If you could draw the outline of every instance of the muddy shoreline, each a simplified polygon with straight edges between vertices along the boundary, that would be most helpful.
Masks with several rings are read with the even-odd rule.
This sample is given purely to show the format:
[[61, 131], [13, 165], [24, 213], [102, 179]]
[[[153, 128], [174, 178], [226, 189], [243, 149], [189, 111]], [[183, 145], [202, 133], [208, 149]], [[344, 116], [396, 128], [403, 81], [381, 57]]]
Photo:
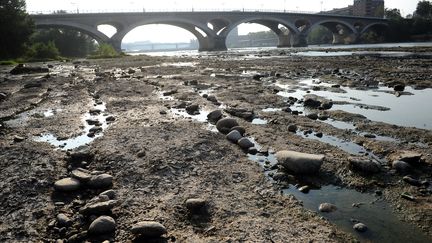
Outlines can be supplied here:
[[[432, 238], [432, 176], [432, 122], [427, 115], [432, 85], [432, 59], [423, 53], [432, 53], [432, 47], [416, 48], [385, 48], [378, 51], [409, 52], [416, 55], [389, 57], [378, 55], [327, 56], [317, 57], [298, 56], [287, 50], [270, 50], [257, 53], [216, 53], [174, 57], [131, 56], [120, 59], [92, 60], [28, 64], [34, 66], [48, 68], [49, 72], [13, 75], [8, 72], [14, 67], [1, 67], [0, 76], [0, 190], [0, 241], [61, 242], [104, 242], [148, 242], [148, 238], [138, 237], [131, 228], [141, 221], [154, 221], [163, 225], [167, 232], [162, 237], [150, 239], [155, 242], [313, 242], [342, 242], [353, 241], [392, 242], [392, 227], [412, 242], [424, 242]], [[306, 175], [294, 173], [274, 160], [276, 152], [285, 150], [325, 155], [318, 174]], [[233, 118], [246, 130], [245, 137], [254, 142], [258, 151], [246, 151], [226, 139], [207, 118], [207, 114], [219, 109], [223, 116]], [[112, 181], [108, 185], [92, 187], [90, 182], [82, 182], [74, 190], [63, 192], [56, 182], [64, 178], [75, 177], [79, 168], [90, 178], [105, 177]], [[115, 219], [115, 230], [108, 233], [94, 233], [92, 223], [102, 215]], [[195, 213], [185, 202], [189, 199], [204, 200], [205, 212]], [[322, 203], [333, 203], [337, 209], [329, 213], [319, 212], [317, 206]], [[391, 225], [383, 226], [373, 220], [380, 206], [384, 214], [376, 216]], [[102, 210], [89, 211], [88, 207], [98, 203], [110, 204]], [[358, 223], [367, 224], [368, 230], [362, 233], [352, 227]], [[111, 198], [102, 193], [113, 188], [115, 197]], [[60, 213], [70, 220], [62, 224]]]

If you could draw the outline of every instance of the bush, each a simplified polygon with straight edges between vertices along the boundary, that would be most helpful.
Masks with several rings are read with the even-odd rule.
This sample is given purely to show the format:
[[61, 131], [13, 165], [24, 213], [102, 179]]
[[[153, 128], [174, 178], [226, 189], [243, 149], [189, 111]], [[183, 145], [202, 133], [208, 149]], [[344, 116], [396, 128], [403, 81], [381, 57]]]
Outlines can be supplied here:
[[116, 51], [111, 45], [107, 44], [100, 44], [98, 47], [97, 51], [93, 54], [95, 55], [90, 56], [90, 58], [114, 58], [119, 57], [122, 55]]
[[58, 50], [53, 42], [48, 42], [47, 44], [41, 43], [36, 43], [31, 46], [26, 55], [28, 59], [33, 60], [58, 60], [60, 55]]
[[13, 60], [2, 60], [4, 61], [0, 61], [0, 66], [15, 65], [17, 65], [17, 62]]

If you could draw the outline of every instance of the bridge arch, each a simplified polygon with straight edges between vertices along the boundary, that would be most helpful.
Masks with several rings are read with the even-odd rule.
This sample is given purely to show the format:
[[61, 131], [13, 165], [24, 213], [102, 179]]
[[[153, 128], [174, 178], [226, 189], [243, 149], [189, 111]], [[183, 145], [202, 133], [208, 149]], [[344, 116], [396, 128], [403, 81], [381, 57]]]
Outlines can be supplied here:
[[[305, 36], [308, 36], [313, 29], [318, 26], [323, 26], [330, 30], [333, 34], [333, 44], [340, 44], [351, 43], [357, 41], [357, 40], [359, 33], [358, 29], [353, 25], [345, 21], [338, 19], [326, 19], [314, 23], [308, 28], [305, 31]], [[352, 33], [345, 33], [344, 31], [346, 29], [348, 30]]]
[[101, 32], [96, 29], [89, 26], [76, 23], [71, 23], [69, 22], [65, 23], [59, 22], [55, 22], [57, 23], [36, 23], [34, 27], [42, 29], [53, 28], [57, 28], [61, 29], [62, 28], [75, 30], [83, 33], [93, 38], [99, 43], [108, 43], [110, 42], [110, 38]]
[[[288, 47], [295, 46], [297, 41], [296, 38], [300, 33], [300, 31], [295, 25], [295, 24], [279, 18], [269, 17], [252, 17], [248, 18], [245, 18], [232, 23], [231, 23], [219, 32], [217, 35], [225, 39], [233, 29], [237, 27], [242, 24], [249, 23], [253, 23], [262, 25], [268, 28], [274, 32], [278, 38], [279, 42], [278, 47]], [[281, 25], [286, 28], [289, 32], [281, 30], [279, 27]]]
[[361, 30], [360, 35], [365, 33], [374, 27], [380, 26], [379, 27], [387, 28], [389, 27], [388, 23], [376, 22], [377, 23], [372, 23], [366, 26]]
[[129, 32], [138, 27], [147, 25], [156, 24], [162, 24], [174, 26], [184, 29], [188, 31], [194, 35], [197, 39], [199, 43], [199, 50], [203, 51], [212, 49], [217, 48], [217, 44], [215, 41], [215, 35], [213, 30], [206, 26], [201, 23], [181, 18], [168, 18], [156, 18], [139, 21], [129, 25], [122, 29], [117, 32], [111, 39], [111, 44], [117, 49], [121, 49], [121, 44], [124, 38]]

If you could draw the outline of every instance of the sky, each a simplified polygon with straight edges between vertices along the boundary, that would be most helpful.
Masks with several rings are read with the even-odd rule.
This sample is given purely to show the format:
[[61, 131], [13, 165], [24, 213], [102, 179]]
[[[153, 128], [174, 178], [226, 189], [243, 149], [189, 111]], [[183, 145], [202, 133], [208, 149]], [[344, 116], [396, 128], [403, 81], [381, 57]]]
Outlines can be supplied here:
[[[56, 10], [77, 11], [81, 13], [86, 12], [111, 12], [142, 11], [163, 10], [167, 11], [182, 10], [193, 10], [197, 11], [201, 9], [210, 10], [239, 10], [243, 9], [258, 10], [286, 10], [310, 12], [318, 12], [322, 10], [345, 7], [352, 4], [354, 0], [219, 0], [160, 0], [156, 1], [134, 0], [124, 0], [120, 1], [116, 0], [26, 0], [28, 12], [51, 12]], [[168, 26], [160, 26], [150, 25], [136, 28], [124, 37], [123, 42], [129, 42], [149, 40], [153, 42], [187, 42], [195, 37], [185, 30], [176, 27]], [[402, 15], [410, 14], [415, 10], [417, 3], [421, 0], [385, 0], [385, 8], [397, 8], [401, 10]], [[258, 25], [248, 24], [239, 25], [239, 34], [245, 34], [256, 31], [266, 30], [267, 29]], [[116, 30], [109, 27], [101, 27], [100, 30], [109, 35], [113, 34]], [[176, 35], [176, 39], [171, 38]]]

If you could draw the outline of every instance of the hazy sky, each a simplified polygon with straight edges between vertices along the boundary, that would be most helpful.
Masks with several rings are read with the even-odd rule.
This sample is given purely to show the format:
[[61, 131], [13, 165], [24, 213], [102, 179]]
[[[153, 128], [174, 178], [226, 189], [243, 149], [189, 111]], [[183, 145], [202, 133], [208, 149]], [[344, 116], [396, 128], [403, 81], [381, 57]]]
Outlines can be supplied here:
[[[121, 1], [115, 0], [26, 0], [28, 12], [37, 12], [41, 11], [46, 12], [57, 10], [77, 11], [81, 12], [128, 11], [132, 10], [137, 11], [148, 10], [171, 10], [180, 9], [184, 10], [194, 8], [195, 10], [204, 9], [208, 10], [211, 9], [219, 10], [226, 9], [231, 10], [235, 9], [240, 10], [240, 9], [287, 10], [313, 12], [317, 12], [321, 10], [328, 10], [347, 6], [353, 3], [353, 0], [230, 0], [161, 0], [153, 1], [125, 0]], [[154, 26], [139, 27], [131, 32], [125, 37], [124, 42], [129, 42], [143, 40], [151, 40], [155, 42], [164, 42], [187, 41], [194, 37], [188, 32], [184, 30], [169, 26], [162, 28]], [[420, 0], [385, 0], [386, 8], [396, 8], [400, 9], [403, 15], [411, 14]], [[244, 34], [251, 31], [256, 31], [263, 30], [255, 25], [242, 25], [240, 28], [240, 34]], [[109, 28], [104, 28], [103, 32], [109, 32]], [[175, 40], [168, 37], [177, 36]]]

